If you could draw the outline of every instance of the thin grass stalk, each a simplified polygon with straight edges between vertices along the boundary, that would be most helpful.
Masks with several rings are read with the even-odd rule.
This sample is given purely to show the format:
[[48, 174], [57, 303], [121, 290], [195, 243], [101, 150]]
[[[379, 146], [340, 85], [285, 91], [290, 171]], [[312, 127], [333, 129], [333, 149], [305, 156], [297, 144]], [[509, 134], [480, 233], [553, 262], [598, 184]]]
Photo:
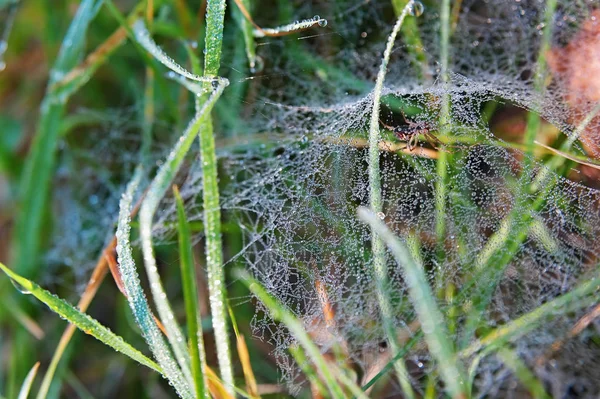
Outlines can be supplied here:
[[442, 378], [445, 384], [445, 388], [450, 396], [454, 398], [467, 398], [464, 374], [460, 361], [454, 351], [454, 346], [448, 334], [443, 316], [438, 307], [422, 267], [415, 262], [409, 251], [383, 222], [373, 213], [366, 208], [361, 207], [358, 211], [359, 217], [373, 229], [387, 245], [399, 266], [404, 270], [404, 275], [410, 296], [421, 324], [430, 353], [436, 361]]
[[[232, 395], [234, 390], [234, 384], [227, 318], [225, 273], [223, 267], [220, 201], [218, 181], [217, 163], [213, 130], [212, 120], [208, 114], [200, 127], [200, 150], [202, 162], [203, 184], [203, 197], [207, 271], [209, 291], [209, 297], [217, 354], [221, 378], [226, 388]], [[225, 0], [207, 0], [204, 71], [204, 78], [213, 78], [218, 76], [222, 47], [225, 9], [226, 5]]]
[[[444, 151], [439, 151], [436, 167], [438, 177], [435, 183], [435, 210], [436, 232], [438, 262], [443, 265], [444, 251], [444, 245], [446, 233], [446, 215], [447, 211], [446, 206], [449, 160], [449, 154]], [[440, 17], [440, 48], [441, 78], [444, 90], [448, 89], [449, 74], [450, 18], [450, 0], [444, 0], [441, 2]], [[450, 101], [449, 94], [444, 92], [441, 100], [440, 123], [443, 135], [447, 135], [448, 131], [447, 127], [450, 122]], [[439, 273], [438, 280], [443, 284], [445, 280], [443, 271]]]
[[[369, 199], [371, 211], [381, 215], [383, 207], [381, 188], [380, 155], [379, 142], [380, 138], [379, 121], [381, 95], [389, 61], [395, 40], [405, 18], [414, 5], [414, 0], [409, 0], [403, 9], [388, 39], [373, 94], [373, 109], [371, 115], [369, 134], [368, 166], [369, 174]], [[383, 243], [373, 228], [371, 233], [373, 264], [377, 288], [377, 296], [384, 328], [391, 348], [395, 354], [399, 349], [397, 342], [395, 328], [393, 322], [394, 318], [387, 288], [387, 276], [386, 251]], [[398, 359], [395, 363], [396, 371], [404, 393], [409, 399], [415, 397], [403, 359]]]
[[[243, 36], [245, 46], [245, 50], [249, 68], [251, 73], [255, 72], [257, 65], [256, 45], [254, 40], [253, 27], [250, 21], [246, 18], [238, 3], [238, 7], [233, 7], [233, 12]], [[248, 14], [252, 8], [251, 1], [249, 0], [237, 0], [244, 8], [244, 9]]]
[[206, 360], [200, 320], [200, 315], [198, 309], [198, 294], [196, 273], [192, 250], [190, 228], [185, 213], [183, 202], [177, 186], [173, 186], [173, 190], [176, 201], [178, 220], [178, 233], [180, 261], [182, 280], [188, 330], [189, 348], [191, 360], [191, 367], [194, 383], [196, 398], [208, 398], [207, 382], [203, 371]]

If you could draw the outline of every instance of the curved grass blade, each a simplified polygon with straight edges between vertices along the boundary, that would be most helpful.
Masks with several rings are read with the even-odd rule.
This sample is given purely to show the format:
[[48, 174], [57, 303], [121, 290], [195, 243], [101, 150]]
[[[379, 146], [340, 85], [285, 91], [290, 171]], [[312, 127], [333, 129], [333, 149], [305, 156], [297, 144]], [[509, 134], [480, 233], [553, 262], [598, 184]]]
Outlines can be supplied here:
[[118, 225], [116, 234], [117, 240], [117, 250], [119, 266], [127, 298], [137, 323], [143, 333], [144, 337], [154, 356], [163, 369], [165, 376], [175, 388], [180, 396], [184, 398], [194, 397], [187, 380], [172, 355], [154, 319], [142, 289], [133, 258], [130, 242], [130, 214], [132, 206], [133, 195], [143, 174], [143, 169], [139, 166], [121, 199]]
[[195, 386], [196, 398], [202, 398], [207, 397], [207, 392], [206, 388], [207, 384], [204, 371], [205, 355], [201, 324], [199, 323], [200, 317], [198, 310], [198, 298], [197, 281], [192, 252], [190, 228], [185, 213], [183, 202], [177, 186], [173, 186], [173, 190], [176, 202], [178, 221], [179, 248], [183, 290], [188, 328], [189, 346], [191, 361], [191, 369]]
[[84, 332], [94, 337], [117, 351], [122, 353], [141, 364], [162, 374], [162, 368], [117, 335], [88, 315], [81, 312], [70, 304], [47, 291], [31, 281], [17, 274], [0, 262], [0, 269], [12, 279], [17, 289], [23, 293], [31, 294], [44, 303], [53, 311], [66, 320], [75, 325]]
[[27, 399], [33, 382], [37, 373], [38, 369], [40, 365], [40, 362], [37, 362], [31, 369], [27, 375], [22, 385], [17, 399]]
[[465, 379], [461, 364], [453, 349], [453, 344], [447, 333], [443, 316], [438, 307], [422, 267], [415, 262], [409, 251], [377, 216], [366, 208], [362, 207], [358, 209], [359, 218], [370, 226], [388, 246], [397, 262], [403, 269], [410, 296], [415, 308], [431, 354], [437, 362], [448, 393], [454, 398], [467, 397], [464, 383]]
[[[400, 30], [407, 15], [414, 5], [414, 0], [409, 0], [400, 14], [387, 42], [382, 61], [377, 77], [376, 83], [373, 93], [373, 106], [370, 123], [369, 134], [368, 164], [369, 186], [369, 199], [370, 209], [375, 213], [382, 213], [383, 203], [381, 185], [379, 141], [381, 137], [379, 128], [381, 95], [389, 61], [396, 37]], [[382, 319], [384, 324], [384, 328], [392, 349], [396, 354], [399, 350], [393, 326], [391, 322], [393, 316], [387, 288], [387, 277], [386, 254], [384, 244], [373, 227], [371, 233], [371, 244], [373, 256], [373, 265], [377, 287], [377, 295]], [[415, 398], [414, 394], [403, 359], [399, 359], [394, 363], [404, 395], [409, 398]]]

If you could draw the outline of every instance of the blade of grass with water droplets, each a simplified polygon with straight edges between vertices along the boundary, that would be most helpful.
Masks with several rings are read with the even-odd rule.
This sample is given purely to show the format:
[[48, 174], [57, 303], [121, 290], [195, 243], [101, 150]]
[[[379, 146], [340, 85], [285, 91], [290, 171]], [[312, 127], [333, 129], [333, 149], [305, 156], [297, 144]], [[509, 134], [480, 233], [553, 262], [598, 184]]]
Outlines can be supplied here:
[[186, 398], [194, 396], [185, 377], [171, 353], [155, 321], [142, 289], [133, 258], [130, 242], [130, 216], [134, 194], [142, 177], [143, 169], [138, 167], [121, 200], [118, 225], [116, 234], [118, 262], [127, 298], [137, 323], [143, 333], [144, 337], [154, 356], [163, 369], [165, 376], [175, 388], [180, 396]]
[[[222, 380], [229, 393], [233, 395], [234, 391], [234, 382], [229, 341], [229, 334], [227, 320], [227, 297], [222, 247], [220, 199], [217, 165], [212, 120], [208, 113], [200, 127], [200, 152], [202, 161], [204, 221], [205, 229], [207, 274], [209, 290], [209, 299], [213, 324], [217, 356]], [[212, 0], [207, 2], [206, 19], [204, 74], [205, 78], [214, 79], [219, 74], [222, 47], [225, 9], [226, 5], [225, 0]], [[203, 98], [197, 100], [197, 107], [200, 100], [208, 101]]]
[[[140, 210], [140, 231], [144, 261], [151, 287], [153, 298], [157, 306], [158, 313], [168, 333], [168, 337], [174, 351], [179, 364], [190, 383], [193, 382], [189, 364], [190, 360], [184, 338], [165, 293], [157, 268], [152, 242], [152, 221], [159, 203], [175, 176], [198, 133], [200, 127], [208, 116], [214, 105], [228, 84], [227, 79], [206, 78], [190, 73], [177, 64], [158, 47], [151, 38], [142, 21], [138, 21], [134, 26], [134, 33], [140, 44], [162, 63], [180, 75], [189, 79], [206, 82], [216, 83], [216, 87], [208, 86], [213, 91], [207, 99], [201, 106], [197, 103], [196, 114], [155, 176], [149, 188]], [[202, 94], [198, 91], [196, 95]]]
[[402, 268], [410, 296], [416, 311], [431, 354], [436, 361], [446, 388], [450, 396], [457, 398], [466, 397], [464, 371], [453, 349], [454, 345], [448, 335], [443, 316], [438, 307], [422, 267], [415, 262], [409, 251], [383, 222], [372, 212], [362, 206], [358, 211], [359, 218], [369, 225], [381, 238], [391, 251], [398, 264]]
[[161, 367], [148, 358], [117, 335], [88, 315], [79, 311], [79, 310], [65, 301], [50, 293], [31, 281], [17, 274], [0, 262], [0, 269], [12, 279], [14, 283], [22, 293], [27, 293], [32, 295], [45, 304], [53, 311], [66, 320], [75, 325], [81, 330], [87, 334], [91, 335], [100, 341], [145, 366], [162, 373]]
[[[403, 9], [388, 39], [373, 94], [373, 107], [371, 115], [369, 134], [368, 164], [369, 178], [369, 201], [371, 210], [377, 214], [381, 213], [383, 208], [383, 202], [381, 188], [380, 157], [379, 141], [380, 137], [379, 120], [381, 95], [389, 61], [396, 37], [409, 11], [414, 5], [414, 0], [409, 0]], [[387, 290], [387, 272], [385, 246], [374, 229], [371, 229], [371, 244], [373, 256], [373, 265], [377, 287], [377, 295], [382, 319], [387, 337], [393, 351], [397, 353], [399, 349], [396, 341], [396, 336], [392, 320], [391, 307]], [[415, 397], [403, 359], [398, 359], [395, 363], [396, 371], [405, 396], [411, 399]]]

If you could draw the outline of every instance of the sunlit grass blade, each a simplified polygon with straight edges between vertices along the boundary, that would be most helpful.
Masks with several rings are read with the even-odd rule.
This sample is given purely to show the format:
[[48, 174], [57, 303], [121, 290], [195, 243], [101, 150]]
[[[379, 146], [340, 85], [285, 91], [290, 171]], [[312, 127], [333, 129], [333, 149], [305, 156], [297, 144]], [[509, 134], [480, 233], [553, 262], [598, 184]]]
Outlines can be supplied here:
[[75, 325], [85, 333], [94, 337], [117, 351], [122, 353], [141, 364], [154, 370], [162, 373], [161, 367], [159, 366], [110, 330], [88, 315], [81, 312], [72, 305], [50, 293], [31, 281], [17, 274], [0, 262], [0, 269], [11, 278], [19, 291], [32, 295], [45, 304], [53, 311], [66, 320]]
[[137, 323], [143, 333], [144, 337], [154, 356], [164, 371], [165, 376], [177, 391], [181, 397], [187, 398], [194, 396], [188, 382], [171, 353], [154, 319], [141, 286], [133, 256], [130, 241], [130, 215], [132, 206], [133, 196], [143, 175], [143, 169], [138, 167], [121, 200], [117, 232], [117, 250], [119, 267], [127, 298]]
[[[26, 160], [19, 188], [20, 205], [15, 224], [16, 228], [16, 237], [13, 241], [14, 245], [13, 253], [15, 268], [22, 275], [33, 276], [37, 267], [38, 256], [41, 245], [41, 231], [44, 215], [47, 210], [50, 182], [54, 168], [57, 143], [60, 127], [60, 121], [64, 115], [67, 98], [57, 97], [53, 91], [48, 89], [40, 108], [41, 113], [38, 125], [38, 129], [32, 143], [32, 147]], [[84, 46], [87, 30], [91, 20], [95, 17], [102, 0], [82, 0], [63, 41], [62, 45], [50, 74], [49, 87], [58, 81], [71, 69], [76, 66]]]
[[383, 222], [373, 213], [367, 209], [361, 207], [358, 211], [359, 217], [371, 227], [386, 244], [391, 251], [398, 264], [404, 271], [404, 275], [410, 296], [418, 316], [431, 354], [436, 361], [448, 392], [454, 398], [466, 397], [464, 371], [459, 359], [454, 351], [454, 346], [448, 334], [443, 316], [438, 307], [422, 267], [415, 262], [409, 251]]
[[202, 398], [207, 397], [206, 382], [204, 370], [205, 359], [205, 355], [201, 324], [199, 323], [200, 317], [198, 310], [198, 298], [197, 281], [195, 267], [192, 250], [190, 228], [185, 213], [183, 202], [177, 186], [173, 186], [173, 190], [176, 202], [178, 221], [178, 236], [179, 244], [180, 264], [188, 330], [189, 348], [191, 360], [191, 369], [195, 386], [196, 398]]
[[41, 362], [37, 362], [31, 369], [27, 375], [22, 385], [17, 399], [27, 399], [28, 396], [32, 385]]
[[504, 347], [497, 352], [497, 355], [502, 361], [513, 373], [526, 388], [534, 399], [549, 399], [550, 397], [546, 392], [542, 384], [539, 380], [529, 369], [514, 351], [508, 348]]
[[310, 358], [331, 394], [335, 398], [345, 398], [346, 395], [340, 383], [350, 391], [350, 393], [356, 397], [365, 399], [367, 398], [363, 391], [340, 370], [325, 359], [317, 346], [311, 339], [300, 320], [289, 310], [282, 305], [279, 301], [266, 291], [266, 289], [255, 280], [246, 271], [238, 271], [239, 277], [248, 288], [268, 309], [271, 317], [276, 321], [282, 322], [302, 347], [308, 357]]
[[[446, 237], [447, 200], [448, 196], [448, 174], [451, 158], [450, 154], [444, 151], [440, 151], [437, 158], [436, 166], [437, 178], [435, 182], [435, 214], [437, 249], [438, 262], [443, 262], [444, 255], [444, 244]], [[447, 90], [449, 79], [449, 65], [450, 61], [449, 57], [450, 39], [450, 0], [443, 0], [440, 4], [440, 48], [441, 78], [445, 90]], [[449, 125], [451, 119], [450, 98], [449, 94], [445, 93], [441, 97], [440, 123], [442, 135], [448, 135]], [[438, 281], [443, 282], [445, 279], [443, 267], [438, 272]]]

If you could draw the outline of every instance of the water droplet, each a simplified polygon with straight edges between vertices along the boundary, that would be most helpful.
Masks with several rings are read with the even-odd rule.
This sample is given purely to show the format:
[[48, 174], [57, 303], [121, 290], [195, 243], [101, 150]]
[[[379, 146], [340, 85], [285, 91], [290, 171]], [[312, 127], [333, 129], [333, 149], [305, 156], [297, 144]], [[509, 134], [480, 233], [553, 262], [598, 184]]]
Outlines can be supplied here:
[[13, 285], [20, 293], [28, 295], [29, 294], [31, 294], [31, 292], [26, 288], [22, 285], [16, 281], [12, 279], [10, 279], [10, 280]]
[[385, 215], [386, 216], [383, 212], [377, 212], [377, 217], [382, 220], [385, 219]]
[[321, 27], [326, 27], [328, 23], [329, 22], [325, 19], [322, 19], [318, 21], [318, 25]]
[[409, 9], [409, 14], [413, 16], [418, 17], [422, 15], [424, 11], [424, 7], [422, 3], [419, 1], [415, 1]]

